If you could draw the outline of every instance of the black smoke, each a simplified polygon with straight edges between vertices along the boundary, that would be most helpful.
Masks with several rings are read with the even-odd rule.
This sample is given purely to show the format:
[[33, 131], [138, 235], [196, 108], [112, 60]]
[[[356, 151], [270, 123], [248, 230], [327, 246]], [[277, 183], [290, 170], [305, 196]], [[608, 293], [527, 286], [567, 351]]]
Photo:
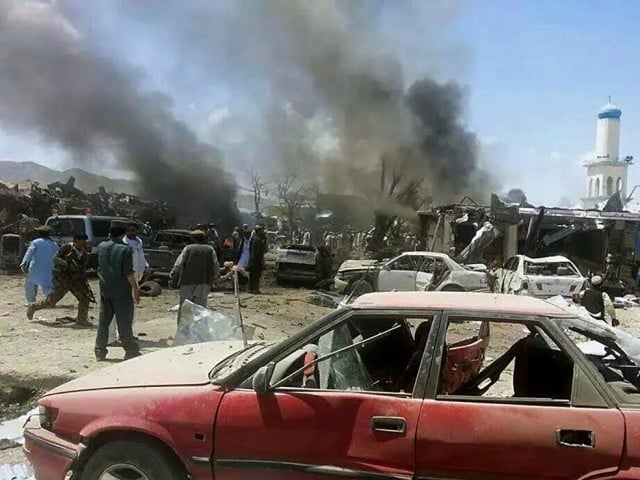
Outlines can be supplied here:
[[54, 4], [0, 0], [0, 127], [21, 134], [26, 132], [35, 133], [45, 142], [56, 144], [71, 154], [76, 164], [97, 167], [111, 157], [119, 166], [134, 172], [141, 185], [141, 194], [156, 200], [167, 201], [182, 223], [215, 220], [229, 227], [235, 220], [235, 186], [222, 169], [220, 153], [212, 146], [199, 140], [186, 124], [176, 119], [170, 98], [164, 95], [145, 92], [140, 85], [140, 73], [91, 49]]

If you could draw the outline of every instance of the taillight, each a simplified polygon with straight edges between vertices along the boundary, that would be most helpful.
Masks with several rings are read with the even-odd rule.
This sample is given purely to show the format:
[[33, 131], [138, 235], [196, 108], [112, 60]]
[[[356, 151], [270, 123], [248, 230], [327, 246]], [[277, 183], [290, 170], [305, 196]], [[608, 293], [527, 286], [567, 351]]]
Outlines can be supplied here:
[[570, 293], [572, 293], [577, 289], [577, 285], [572, 285], [569, 290]]
[[58, 415], [58, 409], [42, 405], [39, 405], [39, 411], [40, 423], [41, 427], [47, 430], [52, 431], [55, 421]]

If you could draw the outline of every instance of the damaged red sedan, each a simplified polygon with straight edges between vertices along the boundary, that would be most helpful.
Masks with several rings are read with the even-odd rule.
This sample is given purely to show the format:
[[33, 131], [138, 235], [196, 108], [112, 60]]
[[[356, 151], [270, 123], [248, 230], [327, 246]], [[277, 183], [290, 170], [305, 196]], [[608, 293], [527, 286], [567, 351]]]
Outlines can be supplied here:
[[279, 344], [240, 346], [220, 342], [174, 348], [150, 354], [57, 387], [40, 400], [40, 414], [30, 420], [25, 429], [25, 449], [39, 480], [75, 480], [262, 479], [319, 479], [328, 477], [407, 480], [492, 478], [509, 479], [640, 479], [640, 342], [625, 333], [535, 298], [475, 293], [370, 293], [335, 311]]

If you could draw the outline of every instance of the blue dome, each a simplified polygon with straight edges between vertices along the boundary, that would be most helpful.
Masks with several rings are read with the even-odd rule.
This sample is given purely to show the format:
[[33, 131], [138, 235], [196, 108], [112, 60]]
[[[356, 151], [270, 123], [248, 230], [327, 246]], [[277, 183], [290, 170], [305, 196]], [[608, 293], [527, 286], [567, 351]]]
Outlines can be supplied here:
[[616, 106], [610, 102], [599, 111], [597, 115], [599, 119], [620, 119], [622, 113], [620, 109]]

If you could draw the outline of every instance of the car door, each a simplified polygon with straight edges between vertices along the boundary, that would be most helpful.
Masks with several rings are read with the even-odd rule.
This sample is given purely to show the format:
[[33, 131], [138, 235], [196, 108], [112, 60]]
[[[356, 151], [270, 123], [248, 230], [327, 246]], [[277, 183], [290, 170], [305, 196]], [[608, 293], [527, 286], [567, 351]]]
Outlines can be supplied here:
[[[376, 354], [375, 343], [345, 351], [325, 362], [318, 363], [311, 375], [307, 371], [307, 356], [315, 354], [317, 358], [344, 348], [363, 335], [371, 337], [375, 330], [353, 338], [352, 321], [368, 318], [365, 311], [349, 315], [349, 324], [341, 323], [319, 337], [318, 341], [292, 348], [276, 362], [272, 379], [276, 384], [270, 392], [260, 393], [248, 388], [237, 388], [225, 394], [217, 414], [215, 429], [214, 476], [220, 480], [256, 478], [265, 479], [325, 479], [332, 475], [341, 478], [368, 478], [406, 480], [413, 478], [415, 462], [415, 435], [422, 399], [411, 394], [395, 393], [375, 387], [369, 371], [375, 363], [384, 368], [402, 353], [404, 341], [399, 341], [389, 352], [389, 358]], [[316, 381], [313, 387], [301, 380], [299, 385], [278, 386], [277, 379], [287, 379], [282, 375], [299, 365]], [[411, 360], [411, 349], [408, 345], [402, 362]], [[413, 341], [410, 329], [403, 326], [404, 337]], [[386, 322], [394, 315], [371, 317]], [[297, 358], [298, 351], [305, 359], [302, 364]], [[373, 362], [367, 361], [367, 352]]]
[[[486, 385], [482, 370], [478, 376], [482, 381], [472, 387], [468, 384], [449, 394], [442, 389], [440, 366], [434, 362], [430, 371], [425, 400], [419, 421], [416, 448], [416, 474], [418, 478], [470, 479], [475, 478], [508, 480], [541, 479], [562, 479], [601, 478], [613, 478], [619, 466], [623, 449], [625, 428], [623, 416], [603, 390], [579, 354], [566, 347], [567, 340], [559, 329], [550, 328], [530, 319], [510, 318], [459, 312], [444, 317], [440, 325], [435, 355], [446, 359], [440, 363], [446, 365], [449, 345], [455, 344], [455, 338], [449, 338], [453, 331], [466, 331], [479, 320], [491, 322], [491, 334], [500, 338], [490, 340], [484, 368], [492, 369], [495, 364], [507, 364], [501, 374], [488, 380], [492, 384]], [[465, 359], [457, 359], [460, 368], [464, 368]], [[511, 338], [513, 345], [507, 346], [505, 342]]]
[[415, 282], [415, 290], [420, 291], [426, 291], [429, 287], [432, 281], [435, 267], [436, 260], [433, 258], [425, 255], [420, 257], [419, 263], [417, 266], [417, 270]]
[[404, 254], [391, 260], [382, 267], [378, 275], [378, 291], [411, 291], [415, 290], [417, 271], [416, 272], [417, 264], [416, 257], [410, 255]]

